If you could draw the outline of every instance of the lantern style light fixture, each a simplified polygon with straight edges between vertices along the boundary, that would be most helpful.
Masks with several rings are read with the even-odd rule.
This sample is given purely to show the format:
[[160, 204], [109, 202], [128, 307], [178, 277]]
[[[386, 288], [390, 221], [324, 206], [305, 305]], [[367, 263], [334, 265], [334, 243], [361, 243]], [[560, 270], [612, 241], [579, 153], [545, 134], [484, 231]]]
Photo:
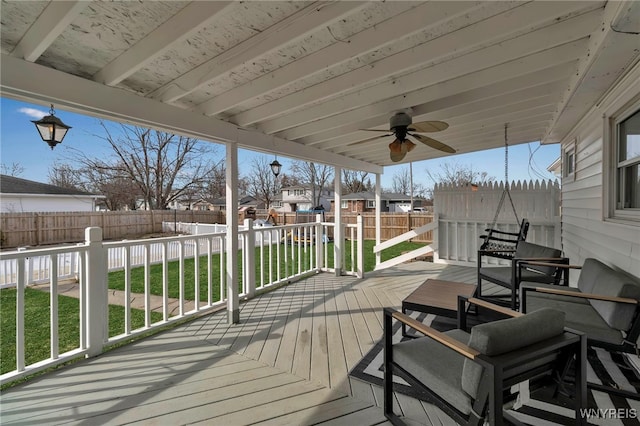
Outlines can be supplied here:
[[32, 121], [35, 125], [43, 141], [47, 143], [52, 149], [58, 144], [62, 142], [67, 132], [71, 127], [64, 124], [59, 118], [55, 117], [55, 113], [53, 104], [51, 104], [50, 115], [46, 116], [41, 119], [36, 121]]
[[277, 178], [279, 176], [281, 169], [282, 165], [277, 161], [277, 156], [276, 159], [271, 163], [270, 164], [271, 170], [274, 175]]

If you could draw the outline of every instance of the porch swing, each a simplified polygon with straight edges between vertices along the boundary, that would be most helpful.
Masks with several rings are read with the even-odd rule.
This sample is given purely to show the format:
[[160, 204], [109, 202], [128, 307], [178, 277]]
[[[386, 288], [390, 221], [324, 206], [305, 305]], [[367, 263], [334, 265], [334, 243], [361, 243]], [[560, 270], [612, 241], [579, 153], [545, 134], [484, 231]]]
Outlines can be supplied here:
[[[484, 229], [487, 234], [479, 236], [483, 241], [480, 248], [486, 255], [506, 259], [512, 259], [517, 246], [520, 241], [525, 241], [526, 239], [529, 227], [529, 221], [525, 218], [520, 221], [509, 189], [508, 170], [508, 151], [507, 124], [505, 124], [504, 131], [505, 161], [505, 185], [492, 222], [489, 228]], [[516, 222], [521, 224], [518, 232], [507, 232], [496, 229], [497, 220], [500, 213], [507, 198], [509, 200]]]

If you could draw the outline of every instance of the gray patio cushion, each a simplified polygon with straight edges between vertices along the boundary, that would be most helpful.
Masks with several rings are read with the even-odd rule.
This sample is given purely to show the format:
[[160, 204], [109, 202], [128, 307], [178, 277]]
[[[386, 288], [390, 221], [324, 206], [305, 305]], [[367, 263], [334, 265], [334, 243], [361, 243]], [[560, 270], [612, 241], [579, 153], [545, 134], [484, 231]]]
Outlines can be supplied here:
[[[511, 318], [478, 325], [472, 328], [469, 346], [488, 356], [493, 356], [502, 354], [534, 344], [560, 334], [564, 332], [564, 312], [546, 307], [516, 318]], [[462, 387], [472, 398], [476, 399], [483, 368], [473, 360], [465, 359], [462, 374]]]
[[[511, 283], [512, 271], [512, 267], [484, 267], [480, 269], [480, 274], [489, 279], [495, 280], [507, 284]], [[552, 276], [541, 274], [540, 272], [523, 269], [522, 272], [522, 281], [539, 282], [552, 282]]]
[[[557, 258], [561, 257], [561, 250], [536, 244], [526, 242], [525, 240], [518, 243], [514, 257], [519, 259], [534, 258]], [[553, 274], [555, 268], [551, 267], [537, 266], [530, 266], [529, 269], [536, 270], [547, 275]]]
[[555, 298], [542, 296], [538, 293], [530, 293], [527, 297], [527, 311], [538, 309], [545, 307], [561, 310], [566, 314], [565, 326], [569, 328], [584, 332], [589, 338], [614, 344], [621, 344], [623, 340], [623, 336], [621, 332], [610, 327], [592, 306], [588, 303], [574, 303], [561, 297]]
[[[616, 271], [605, 265], [597, 275], [592, 293], [640, 300], [640, 282], [628, 275], [620, 271]], [[636, 305], [594, 300], [590, 300], [591, 305], [595, 308], [609, 326], [619, 330], [628, 330], [631, 324], [636, 307]]]
[[600, 271], [604, 268], [608, 268], [609, 267], [596, 259], [592, 258], [586, 258], [580, 271], [579, 280], [578, 278], [577, 286], [583, 293], [593, 293], [593, 289], [595, 285], [597, 276]]
[[[466, 415], [471, 412], [472, 402], [469, 396], [461, 388], [461, 372], [463, 368], [464, 357], [451, 349], [427, 337], [423, 337], [398, 343], [393, 346], [393, 361], [404, 369], [430, 389], [453, 405], [457, 409]], [[470, 335], [462, 330], [455, 329], [445, 333], [466, 345]]]

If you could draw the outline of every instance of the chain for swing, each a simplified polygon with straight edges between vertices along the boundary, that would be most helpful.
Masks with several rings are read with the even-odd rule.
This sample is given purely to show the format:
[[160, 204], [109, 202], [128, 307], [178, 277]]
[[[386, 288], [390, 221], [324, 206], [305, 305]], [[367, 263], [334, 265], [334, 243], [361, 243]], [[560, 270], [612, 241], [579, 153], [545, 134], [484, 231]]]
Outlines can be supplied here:
[[516, 219], [516, 223], [520, 222], [513, 200], [511, 196], [509, 188], [510, 186], [508, 178], [508, 142], [507, 133], [508, 123], [505, 123], [504, 130], [505, 157], [504, 163], [505, 167], [505, 187], [503, 191], [497, 208], [490, 228], [492, 229], [495, 228], [496, 223], [503, 204], [506, 196], [508, 196], [514, 215]]

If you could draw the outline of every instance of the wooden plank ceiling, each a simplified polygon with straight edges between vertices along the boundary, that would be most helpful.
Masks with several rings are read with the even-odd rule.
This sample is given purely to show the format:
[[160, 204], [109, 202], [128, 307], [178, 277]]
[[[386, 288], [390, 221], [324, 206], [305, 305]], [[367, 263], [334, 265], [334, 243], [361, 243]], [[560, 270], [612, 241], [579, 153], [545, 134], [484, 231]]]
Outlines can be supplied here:
[[[370, 139], [378, 134], [361, 129], [388, 129], [389, 117], [396, 111], [408, 111], [415, 121], [440, 120], [450, 124], [446, 130], [429, 135], [463, 153], [503, 146], [504, 125], [508, 123], [510, 145], [533, 141], [558, 142], [606, 92], [607, 88], [638, 60], [638, 2], [574, 1], [541, 1], [317, 2], [247, 1], [243, 2], [157, 1], [95, 1], [1, 1], [2, 95], [88, 114], [176, 131], [213, 141], [236, 142], [243, 147], [375, 172], [392, 163], [387, 145], [393, 137]], [[402, 162], [428, 159], [448, 155], [420, 143]]]

